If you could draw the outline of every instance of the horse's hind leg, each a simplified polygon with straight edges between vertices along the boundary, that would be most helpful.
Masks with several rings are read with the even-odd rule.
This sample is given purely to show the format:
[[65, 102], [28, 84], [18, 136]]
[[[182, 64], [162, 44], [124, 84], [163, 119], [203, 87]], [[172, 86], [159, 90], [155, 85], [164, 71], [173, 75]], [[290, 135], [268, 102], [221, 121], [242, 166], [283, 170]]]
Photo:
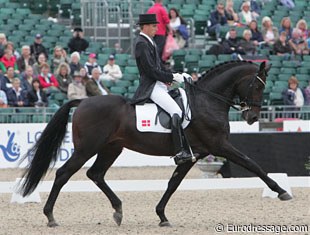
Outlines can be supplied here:
[[185, 162], [177, 167], [173, 173], [173, 174], [168, 183], [168, 187], [157, 206], [156, 207], [156, 212], [160, 219], [160, 221], [159, 226], [164, 227], [169, 227], [171, 226], [168, 220], [165, 215], [165, 208], [169, 200], [172, 195], [176, 190], [188, 172], [192, 167], [195, 163], [189, 162]]
[[112, 206], [115, 210], [113, 217], [119, 227], [122, 221], [123, 214], [122, 213], [122, 202], [106, 183], [104, 179], [104, 177], [107, 171], [120, 154], [122, 150], [122, 147], [116, 144], [112, 145], [105, 146], [105, 148], [101, 151], [99, 152], [96, 160], [92, 166], [87, 172], [87, 176], [97, 185], [108, 198], [111, 202]]
[[56, 177], [53, 186], [43, 210], [48, 219], [48, 224], [46, 224], [50, 227], [53, 227], [58, 225], [55, 220], [53, 214], [53, 209], [57, 198], [61, 189], [68, 181], [73, 174], [78, 171], [91, 156], [89, 158], [85, 158], [85, 156], [82, 157], [78, 151], [76, 150], [72, 155], [70, 159], [60, 168], [56, 171]]

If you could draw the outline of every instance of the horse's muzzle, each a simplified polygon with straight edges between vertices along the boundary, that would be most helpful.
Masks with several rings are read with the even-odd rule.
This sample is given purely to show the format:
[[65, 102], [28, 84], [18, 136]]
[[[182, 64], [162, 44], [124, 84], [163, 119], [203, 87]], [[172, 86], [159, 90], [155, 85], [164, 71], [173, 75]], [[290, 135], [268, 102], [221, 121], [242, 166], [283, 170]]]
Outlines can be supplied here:
[[258, 121], [258, 117], [256, 113], [255, 112], [251, 110], [246, 110], [248, 111], [244, 111], [242, 114], [242, 118], [250, 125], [251, 125], [255, 122]]

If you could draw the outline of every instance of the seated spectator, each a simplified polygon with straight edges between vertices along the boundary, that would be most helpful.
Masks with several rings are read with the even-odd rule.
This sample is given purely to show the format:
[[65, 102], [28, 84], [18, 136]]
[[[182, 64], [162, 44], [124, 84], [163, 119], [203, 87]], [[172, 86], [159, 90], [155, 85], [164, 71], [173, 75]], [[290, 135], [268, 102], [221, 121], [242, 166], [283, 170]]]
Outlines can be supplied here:
[[226, 0], [226, 4], [225, 9], [228, 15], [228, 19], [234, 22], [238, 22], [239, 20], [238, 15], [234, 10], [234, 1], [232, 0]]
[[75, 28], [73, 34], [73, 36], [68, 43], [69, 52], [71, 53], [75, 52], [79, 52], [79, 53], [83, 52], [88, 48], [89, 44], [89, 42], [85, 39], [84, 38], [83, 30], [80, 28]]
[[19, 73], [18, 67], [17, 66], [16, 59], [11, 49], [6, 49], [5, 48], [3, 57], [0, 58], [0, 71], [1, 69], [2, 73], [5, 73], [8, 67], [13, 67], [15, 73]]
[[92, 71], [92, 77], [88, 80], [86, 84], [86, 88], [87, 96], [93, 96], [104, 95], [108, 95], [109, 93], [108, 89], [100, 82], [100, 72], [98, 68], [94, 68]]
[[123, 75], [121, 70], [119, 66], [120, 65], [115, 64], [115, 60], [114, 55], [110, 55], [108, 59], [108, 63], [103, 67], [103, 73], [101, 76], [102, 79], [104, 80], [108, 80], [116, 82], [117, 81], [122, 78]]
[[292, 49], [290, 45], [287, 40], [286, 32], [284, 31], [282, 32], [281, 32], [278, 40], [274, 43], [273, 50], [275, 55], [281, 56], [285, 56], [286, 59], [289, 59], [292, 51]]
[[61, 63], [65, 63], [69, 64], [69, 59], [67, 58], [67, 54], [65, 50], [60, 46], [55, 46], [52, 59], [51, 60], [51, 70], [56, 76], [56, 71], [59, 66]]
[[13, 67], [9, 66], [7, 70], [6, 75], [5, 73], [1, 80], [1, 89], [5, 91], [6, 92], [13, 87], [13, 80], [16, 78], [18, 78], [15, 73]]
[[9, 49], [12, 50], [13, 55], [16, 59], [16, 60], [20, 57], [20, 53], [16, 50], [15, 51], [14, 43], [10, 41], [8, 41], [5, 47], [5, 49]]
[[232, 58], [236, 58], [238, 54], [244, 54], [244, 52], [240, 46], [240, 41], [237, 37], [237, 33], [235, 28], [233, 26], [231, 29], [230, 27], [228, 39], [224, 40], [222, 44], [224, 49], [224, 53], [227, 54], [232, 54]]
[[176, 41], [179, 46], [179, 48], [184, 48], [187, 44], [187, 43], [189, 36], [187, 29], [187, 24], [185, 20], [179, 15], [179, 13], [176, 8], [171, 8], [169, 11], [169, 13], [170, 23], [169, 23], [172, 30], [173, 35]]
[[297, 22], [296, 27], [297, 28], [301, 30], [302, 39], [306, 41], [308, 37], [309, 39], [310, 37], [310, 30], [308, 30], [307, 22], [303, 19], [301, 19]]
[[251, 39], [252, 35], [250, 30], [249, 29], [245, 29], [243, 32], [243, 39], [240, 40], [239, 45], [240, 49], [243, 53], [242, 54], [250, 56], [253, 56], [257, 54], [256, 47], [256, 46], [252, 40], [251, 42]]
[[281, 5], [285, 6], [289, 9], [293, 9], [295, 6], [294, 0], [280, 0]]
[[222, 2], [218, 2], [218, 3], [215, 10], [212, 12], [211, 13], [209, 18], [208, 23], [207, 31], [210, 36], [215, 36], [218, 41], [221, 41], [220, 35], [221, 29], [221, 27], [226, 25], [229, 23], [226, 21], [230, 20], [234, 20], [233, 19], [227, 12], [223, 3]]
[[0, 33], [0, 59], [4, 54], [5, 47], [7, 43], [7, 39], [5, 34], [4, 33]]
[[310, 106], [310, 81], [309, 79], [309, 84], [305, 89], [304, 87], [304, 91], [305, 105], [306, 105]]
[[279, 34], [284, 31], [285, 31], [287, 36], [287, 40], [291, 39], [292, 35], [291, 19], [288, 17], [283, 17], [280, 24]]
[[80, 74], [82, 78], [83, 84], [87, 84], [86, 83], [90, 78], [88, 76], [86, 71], [84, 67], [82, 67], [79, 72], [80, 72]]
[[249, 24], [252, 20], [256, 20], [256, 15], [255, 13], [251, 11], [250, 4], [250, 2], [248, 1], [246, 1], [242, 3], [241, 8], [241, 12], [239, 12], [238, 16], [239, 20], [239, 24], [240, 23], [243, 25], [249, 25]]
[[18, 58], [16, 63], [17, 63], [18, 70], [22, 73], [27, 69], [25, 68], [29, 65], [31, 66], [36, 63], [35, 59], [31, 56], [30, 51], [30, 47], [27, 45], [23, 45], [21, 51], [21, 56]]
[[72, 77], [71, 77], [69, 65], [66, 63], [64, 62], [60, 64], [56, 72], [56, 78], [58, 82], [60, 91], [65, 94], [67, 95], [68, 87], [68, 86], [72, 81]]
[[83, 81], [82, 77], [80, 73], [76, 71], [74, 74], [73, 78], [73, 82], [69, 84], [68, 91], [68, 98], [69, 100], [78, 99], [83, 99], [88, 97], [86, 93], [86, 88], [83, 82]]
[[44, 54], [47, 60], [48, 58], [48, 50], [43, 46], [42, 41], [43, 35], [39, 34], [37, 34], [36, 33], [34, 42], [30, 47], [31, 51], [31, 55], [38, 61], [38, 58], [41, 53], [45, 53]]
[[291, 46], [293, 50], [295, 55], [308, 55], [309, 53], [309, 49], [306, 41], [302, 39], [302, 35], [300, 29], [294, 28], [292, 32], [292, 37], [288, 42], [290, 46]]
[[73, 52], [71, 55], [71, 59], [69, 64], [71, 73], [71, 77], [74, 73], [74, 72], [78, 71], [78, 73], [83, 66], [80, 62], [80, 56], [79, 52]]
[[256, 20], [252, 20], [249, 24], [249, 28], [251, 31], [252, 35], [251, 39], [256, 46], [257, 46], [261, 45], [264, 41], [262, 34], [259, 30], [258, 27], [257, 22]]
[[8, 103], [7, 98], [5, 91], [1, 90], [1, 83], [0, 86], [0, 108], [6, 108], [8, 107]]
[[272, 48], [272, 47], [275, 42], [279, 37], [278, 29], [277, 28], [273, 26], [273, 23], [270, 17], [266, 16], [262, 18], [262, 33], [264, 40], [265, 44], [265, 47], [269, 47]]
[[39, 76], [38, 77], [41, 85], [44, 91], [46, 92], [47, 96], [48, 96], [53, 93], [58, 92], [59, 92], [59, 88], [58, 90], [59, 85], [57, 80], [53, 74], [51, 73], [50, 72], [50, 68], [48, 64], [46, 63], [45, 63], [41, 65], [41, 72]]
[[33, 67], [33, 69], [34, 75], [38, 76], [40, 74], [41, 70], [41, 65], [47, 63], [47, 59], [44, 53], [41, 53], [38, 58], [38, 61], [35, 63], [34, 63], [32, 67]]
[[29, 106], [34, 107], [45, 107], [48, 105], [48, 101], [47, 96], [43, 89], [42, 88], [39, 80], [37, 79], [33, 79], [32, 83], [32, 87], [30, 91], [28, 91], [28, 96]]
[[24, 107], [28, 106], [29, 103], [28, 102], [27, 91], [22, 89], [20, 86], [20, 81], [18, 78], [14, 78], [12, 85], [12, 89], [11, 87], [7, 92], [8, 105], [11, 107]]
[[[286, 111], [289, 111], [300, 110], [300, 109], [304, 104], [304, 98], [303, 94], [301, 90], [298, 86], [298, 81], [296, 77], [295, 76], [291, 76], [291, 77], [288, 81], [288, 89], [285, 89], [282, 93], [282, 94], [284, 105], [293, 106], [292, 108], [286, 108]], [[286, 117], [293, 117], [297, 118], [299, 116], [293, 113], [288, 113]]]
[[32, 66], [28, 65], [26, 68], [26, 70], [23, 74], [22, 72], [21, 79], [21, 85], [22, 89], [29, 91], [32, 90], [32, 82], [34, 79], [38, 79], [38, 76], [34, 75]]
[[88, 75], [90, 77], [92, 76], [92, 72], [93, 68], [98, 68], [98, 69], [101, 75], [102, 71], [101, 68], [97, 62], [97, 57], [95, 53], [91, 53], [88, 58], [88, 61], [85, 63], [84, 68], [85, 68]]

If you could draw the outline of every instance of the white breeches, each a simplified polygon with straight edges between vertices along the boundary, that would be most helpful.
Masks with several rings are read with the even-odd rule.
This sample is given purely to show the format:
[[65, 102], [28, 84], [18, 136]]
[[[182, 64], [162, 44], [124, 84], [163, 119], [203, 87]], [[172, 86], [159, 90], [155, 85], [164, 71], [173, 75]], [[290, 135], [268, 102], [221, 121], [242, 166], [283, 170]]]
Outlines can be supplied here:
[[157, 81], [154, 87], [150, 97], [151, 100], [158, 105], [163, 109], [170, 114], [171, 118], [173, 115], [173, 114], [177, 114], [180, 117], [182, 117], [182, 111], [175, 101], [173, 99], [168, 93], [168, 91], [167, 86], [163, 83], [159, 81]]

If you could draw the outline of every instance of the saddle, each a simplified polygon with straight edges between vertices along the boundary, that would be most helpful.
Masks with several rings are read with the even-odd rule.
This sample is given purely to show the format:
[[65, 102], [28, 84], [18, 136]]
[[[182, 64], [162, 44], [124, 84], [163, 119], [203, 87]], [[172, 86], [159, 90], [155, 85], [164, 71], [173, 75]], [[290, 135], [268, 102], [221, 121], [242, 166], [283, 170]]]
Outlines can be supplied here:
[[[152, 132], [171, 133], [171, 118], [169, 114], [164, 110], [152, 101], [150, 100], [143, 105], [136, 105], [136, 118], [137, 116], [136, 123], [137, 129], [142, 132]], [[167, 93], [172, 97], [182, 110], [182, 127], [184, 128], [188, 125], [190, 121], [191, 113], [188, 107], [187, 101], [187, 97], [185, 92], [183, 88], [179, 88], [171, 90]]]

